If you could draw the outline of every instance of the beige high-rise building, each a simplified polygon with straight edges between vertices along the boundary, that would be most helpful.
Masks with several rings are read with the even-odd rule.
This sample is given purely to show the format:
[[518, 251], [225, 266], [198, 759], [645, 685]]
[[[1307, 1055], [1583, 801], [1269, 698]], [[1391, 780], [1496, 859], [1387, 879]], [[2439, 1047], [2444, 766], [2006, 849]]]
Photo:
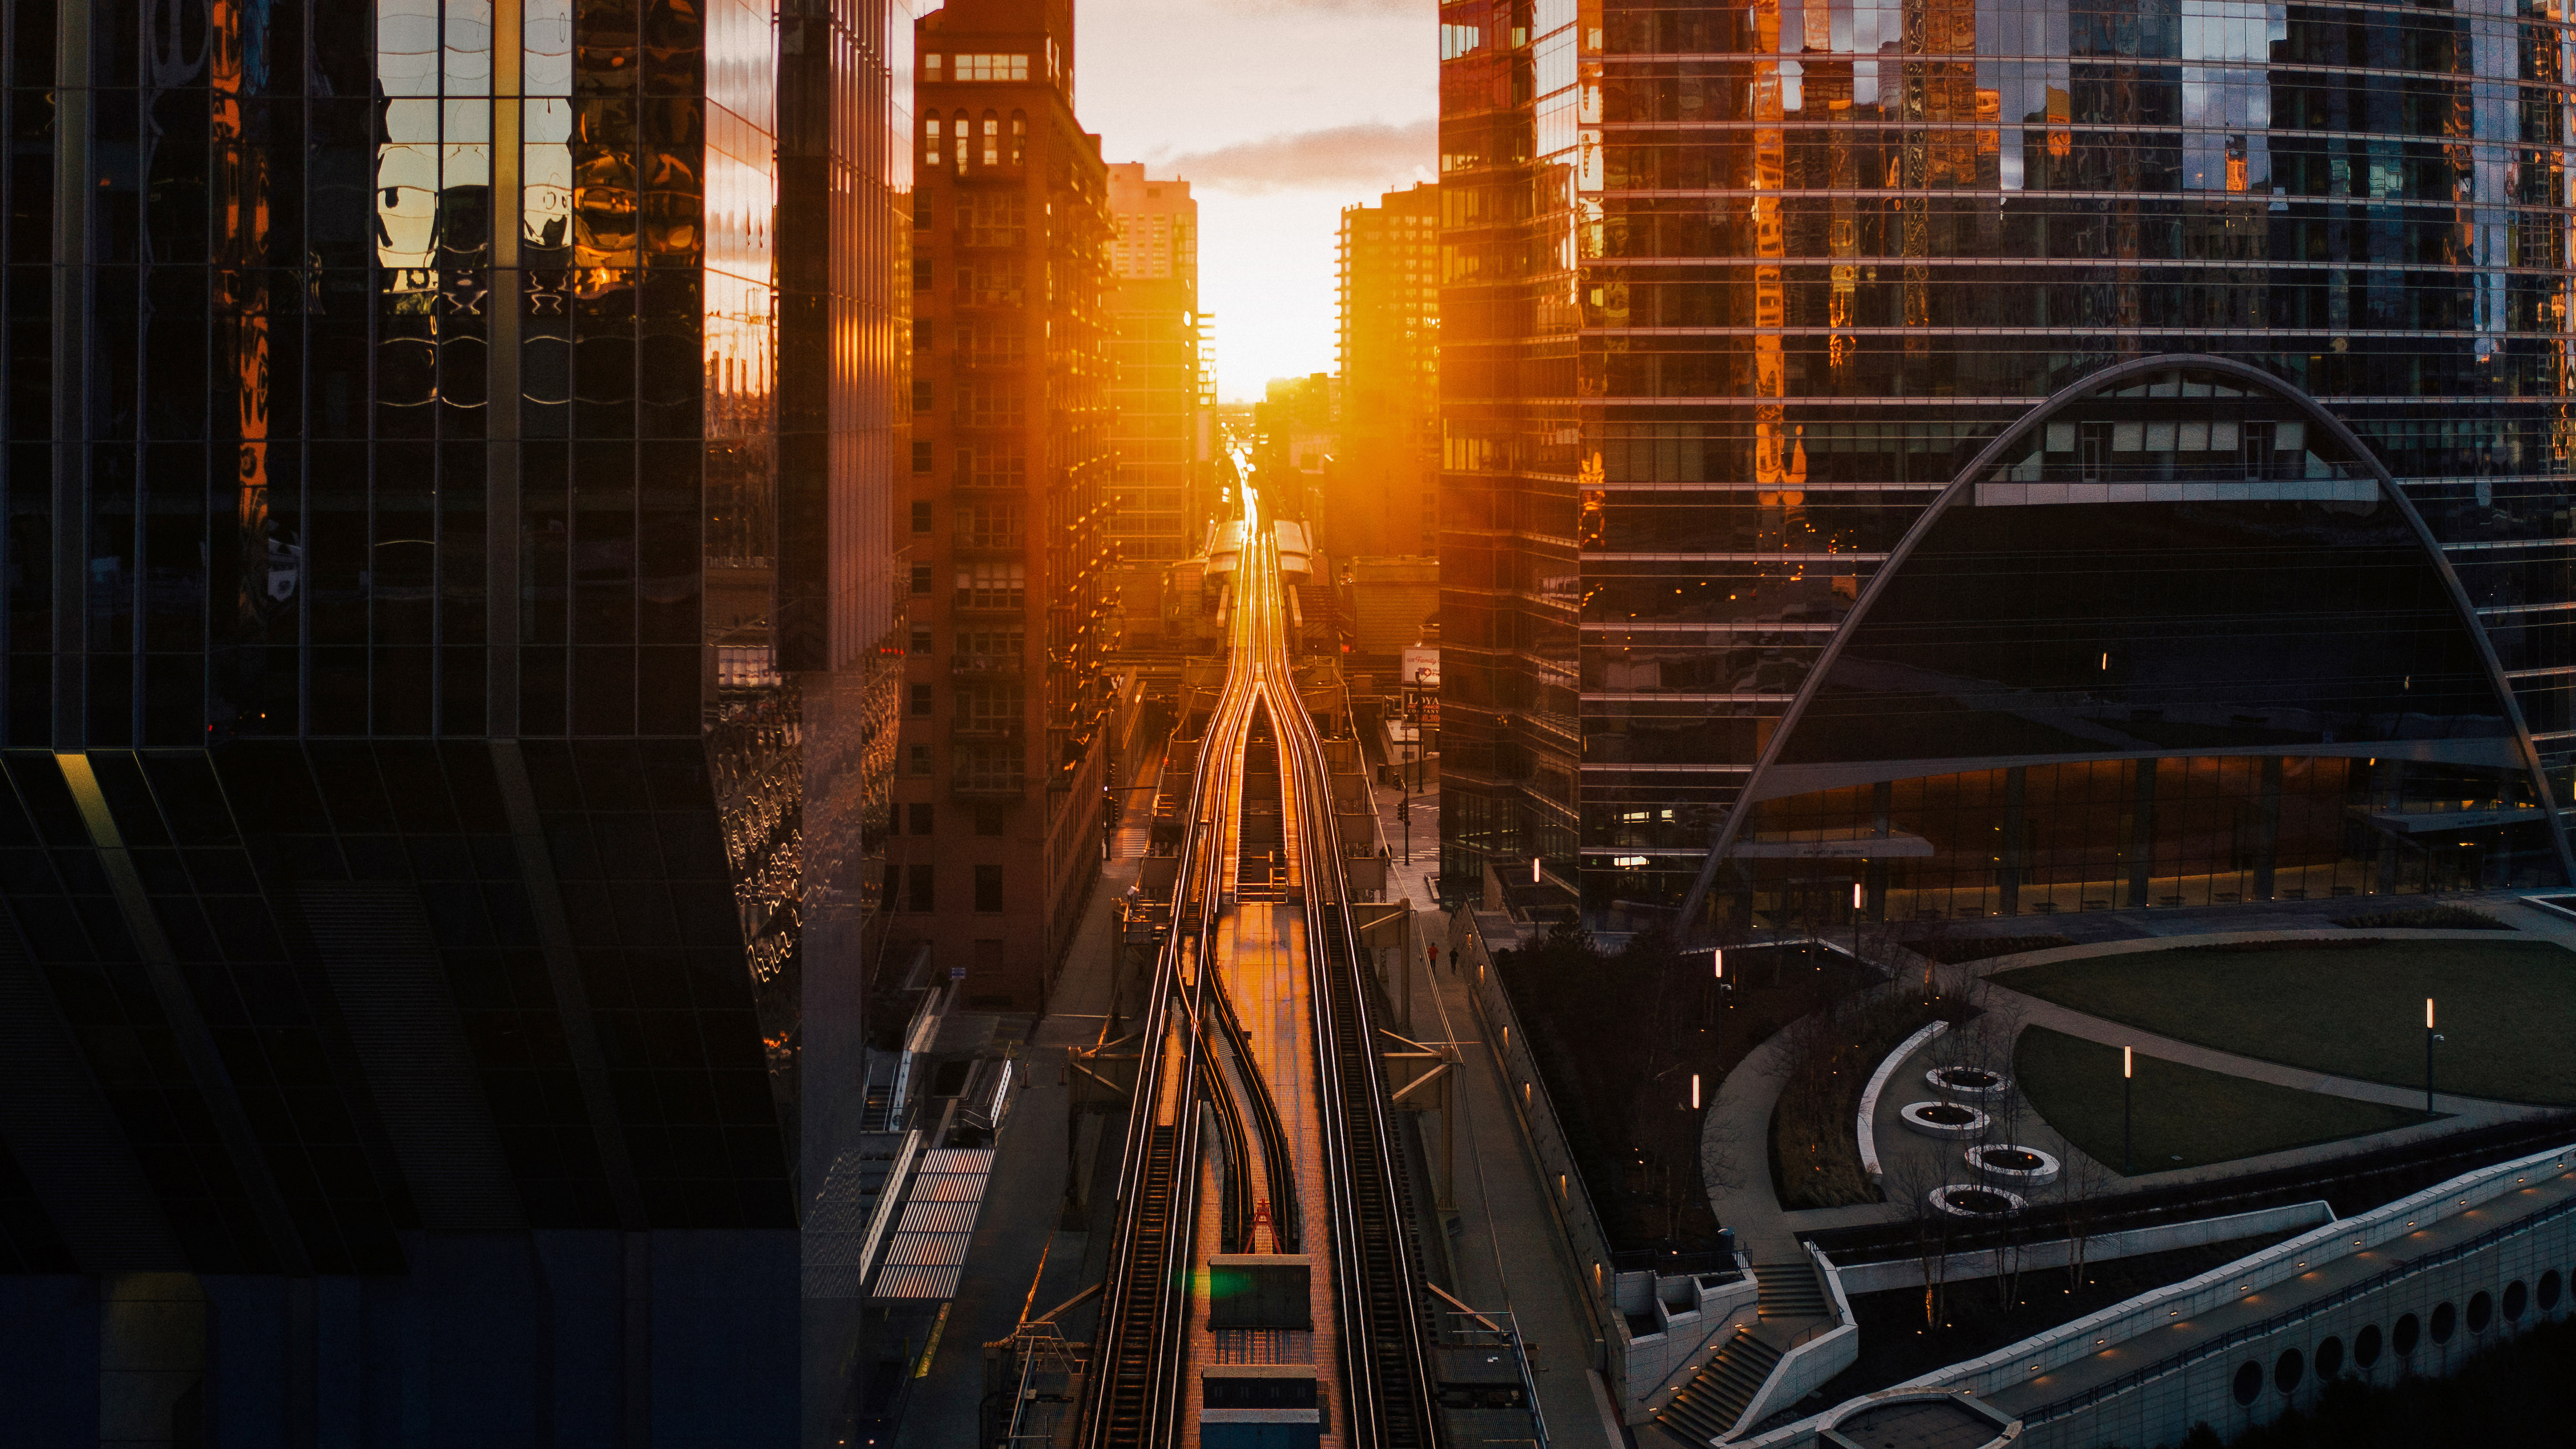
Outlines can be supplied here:
[[1118, 459], [1106, 529], [1119, 559], [1115, 578], [1127, 644], [1151, 648], [1165, 634], [1164, 577], [1171, 564], [1194, 553], [1211, 507], [1213, 377], [1208, 318], [1198, 308], [1197, 209], [1186, 180], [1150, 178], [1141, 162], [1109, 166], [1109, 206], [1115, 231], [1111, 254], [1112, 447]]
[[1327, 520], [1318, 544], [1336, 556], [1430, 555], [1436, 552], [1436, 494], [1439, 460], [1439, 189], [1434, 183], [1385, 194], [1380, 205], [1347, 207], [1342, 215], [1339, 255], [1339, 349], [1342, 378], [1340, 446], [1327, 492]]

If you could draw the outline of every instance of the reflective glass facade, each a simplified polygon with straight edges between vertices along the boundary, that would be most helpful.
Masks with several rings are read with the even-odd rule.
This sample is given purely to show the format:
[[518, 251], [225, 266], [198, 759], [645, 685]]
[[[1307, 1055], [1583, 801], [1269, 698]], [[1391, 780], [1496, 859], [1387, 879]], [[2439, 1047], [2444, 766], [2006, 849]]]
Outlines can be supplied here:
[[[1546, 0], [1443, 5], [1444, 873], [1472, 889], [1486, 864], [1541, 860], [1592, 902], [1679, 903], [1719, 838], [1743, 838], [1766, 749], [1895, 549], [1979, 453], [2046, 399], [2120, 363], [2179, 353], [2233, 358], [2352, 428], [2364, 460], [2256, 438], [2253, 413], [2326, 434], [2280, 406], [2102, 410], [2061, 450], [2044, 434], [2002, 488], [2104, 482], [2156, 455], [2164, 479], [2306, 481], [2309, 456], [2356, 479], [2384, 467], [2439, 549], [2410, 564], [2365, 547], [2351, 576], [2267, 582], [2276, 635], [2227, 656], [2240, 674], [2293, 651], [2278, 639], [2408, 624], [2425, 577], [2458, 579], [2512, 706], [2487, 705], [2516, 789], [2538, 763], [2563, 807], [2576, 735], [2561, 628], [2576, 612], [2569, 570], [2566, 23], [2544, 8], [2201, 3], [1658, 6]], [[2225, 551], [2307, 538], [2340, 500], [2279, 490], [2217, 515], [2129, 493], [2085, 495], [2104, 536]], [[2014, 603], [1955, 597], [1937, 607], [1943, 628], [2037, 629], [2070, 658], [2130, 639], [2081, 592]], [[2185, 613], [2213, 565], [2179, 559], [2163, 588]], [[1960, 667], [1965, 635], [1933, 645], [1921, 670]], [[2182, 747], [2135, 738], [2096, 741], [2103, 756]], [[2366, 696], [2387, 682], [2356, 677], [2329, 690]], [[2245, 744], [2288, 761], [2292, 739]]]
[[[7, 517], [5, 675], [0, 675], [0, 1020], [42, 1071], [0, 1087], [0, 1195], [19, 1272], [172, 1274], [168, 1298], [213, 1327], [174, 1362], [214, 1373], [269, 1333], [286, 1359], [269, 1387], [195, 1391], [225, 1435], [285, 1442], [343, 1368], [441, 1401], [449, 1438], [566, 1415], [686, 1439], [724, 1419], [794, 1430], [798, 1173], [841, 1126], [826, 1093], [857, 1036], [857, 926], [875, 909], [901, 624], [892, 517], [909, 294], [899, 283], [908, 168], [909, 9], [850, 0], [409, 0], [94, 0], [6, 7], [5, 287], [0, 287], [0, 507]], [[642, 1354], [657, 1294], [690, 1303], [683, 1355], [724, 1340], [776, 1361], [732, 1385]], [[72, 1424], [101, 1398], [54, 1375], [0, 1395]], [[98, 1300], [64, 1300], [74, 1340], [122, 1331]], [[399, 1332], [473, 1346], [445, 1367], [397, 1353]], [[314, 1347], [362, 1323], [385, 1327], [344, 1362]], [[833, 200], [781, 222], [801, 186]]]

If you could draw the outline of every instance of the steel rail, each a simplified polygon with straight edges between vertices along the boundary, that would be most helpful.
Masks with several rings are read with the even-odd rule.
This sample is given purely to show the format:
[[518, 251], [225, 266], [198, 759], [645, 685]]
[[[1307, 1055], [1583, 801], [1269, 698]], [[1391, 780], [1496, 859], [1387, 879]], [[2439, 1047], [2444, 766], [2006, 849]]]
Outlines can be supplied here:
[[1206, 985], [1214, 973], [1216, 920], [1224, 898], [1222, 812], [1236, 751], [1218, 746], [1242, 734], [1252, 696], [1230, 683], [1202, 736], [1191, 787], [1192, 813], [1182, 844], [1171, 926], [1158, 952], [1119, 1179], [1120, 1210], [1092, 1365], [1084, 1387], [1083, 1443], [1093, 1449], [1135, 1449], [1176, 1439], [1186, 1399], [1183, 1373], [1199, 1192], [1198, 1111], [1205, 1057]]
[[1262, 547], [1256, 554], [1260, 588], [1237, 590], [1265, 601], [1259, 668], [1282, 754], [1283, 789], [1294, 797], [1301, 824], [1312, 1019], [1331, 1224], [1333, 1281], [1347, 1442], [1356, 1449], [1437, 1449], [1445, 1440], [1422, 1305], [1424, 1279], [1413, 1237], [1388, 1101], [1375, 1049], [1376, 1027], [1349, 912], [1349, 898], [1322, 741], [1299, 696], [1275, 604], [1281, 587], [1274, 550]]

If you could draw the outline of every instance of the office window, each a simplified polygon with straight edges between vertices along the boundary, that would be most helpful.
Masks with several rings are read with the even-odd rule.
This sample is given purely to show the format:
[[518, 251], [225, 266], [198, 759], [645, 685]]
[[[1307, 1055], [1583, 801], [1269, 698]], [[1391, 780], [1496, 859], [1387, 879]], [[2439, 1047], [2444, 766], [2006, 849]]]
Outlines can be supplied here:
[[926, 473], [932, 471], [933, 465], [932, 442], [925, 440], [916, 440], [911, 444], [912, 470], [917, 473]]
[[916, 257], [913, 262], [913, 290], [918, 291], [926, 291], [931, 289], [933, 284], [932, 259], [925, 257]]
[[[923, 163], [926, 169], [937, 169], [942, 163], [943, 122], [935, 115], [926, 119], [923, 144]], [[917, 213], [916, 227], [926, 226], [926, 205], [921, 213]]]
[[914, 533], [927, 533], [932, 531], [932, 502], [921, 500], [911, 503], [911, 526]]
[[[952, 76], [958, 82], [1025, 82], [1028, 78], [1028, 54], [961, 54], [956, 55]], [[938, 79], [934, 66], [930, 79]]]
[[958, 566], [956, 570], [955, 603], [957, 607], [983, 609], [1019, 609], [1025, 604], [1026, 566], [1020, 562], [977, 562]]
[[930, 716], [934, 711], [934, 686], [927, 684], [915, 684], [910, 686], [910, 713], [916, 717]]
[[932, 746], [925, 744], [914, 744], [909, 747], [908, 771], [915, 777], [929, 777], [933, 771]]
[[977, 864], [975, 868], [975, 911], [985, 913], [997, 913], [1003, 910], [1002, 866], [998, 864]]
[[931, 652], [933, 645], [932, 629], [928, 624], [916, 623], [911, 628], [909, 652], [916, 655], [925, 655]]
[[918, 412], [930, 411], [933, 401], [933, 384], [929, 378], [916, 378], [913, 385], [913, 411]]
[[915, 836], [928, 836], [934, 834], [934, 805], [930, 803], [912, 803], [907, 806], [908, 832]]
[[935, 880], [933, 864], [918, 863], [908, 866], [907, 910], [917, 913], [929, 913], [935, 911]]
[[918, 596], [931, 594], [932, 590], [932, 566], [927, 564], [913, 564], [911, 568], [911, 593]]

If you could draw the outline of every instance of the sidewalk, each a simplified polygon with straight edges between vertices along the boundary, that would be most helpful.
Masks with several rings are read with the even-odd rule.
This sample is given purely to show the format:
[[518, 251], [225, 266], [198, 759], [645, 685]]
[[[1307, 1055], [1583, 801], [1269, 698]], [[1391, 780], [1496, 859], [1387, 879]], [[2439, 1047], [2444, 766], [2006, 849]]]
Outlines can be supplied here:
[[[1455, 1167], [1455, 1224], [1446, 1243], [1458, 1282], [1439, 1285], [1474, 1308], [1508, 1308], [1527, 1341], [1550, 1444], [1565, 1449], [1615, 1449], [1624, 1442], [1588, 1364], [1589, 1329], [1567, 1277], [1566, 1252], [1544, 1198], [1542, 1183], [1507, 1100], [1507, 1088], [1464, 982], [1444, 967], [1435, 974], [1410, 959], [1417, 1040], [1459, 1043], [1459, 1085], [1451, 1097], [1460, 1118]], [[1445, 939], [1446, 918], [1435, 910], [1415, 912], [1416, 941]], [[1425, 1113], [1422, 1136], [1437, 1175], [1438, 1131], [1436, 1113]], [[1427, 1237], [1441, 1231], [1440, 1215], [1418, 1203], [1419, 1231]]]

